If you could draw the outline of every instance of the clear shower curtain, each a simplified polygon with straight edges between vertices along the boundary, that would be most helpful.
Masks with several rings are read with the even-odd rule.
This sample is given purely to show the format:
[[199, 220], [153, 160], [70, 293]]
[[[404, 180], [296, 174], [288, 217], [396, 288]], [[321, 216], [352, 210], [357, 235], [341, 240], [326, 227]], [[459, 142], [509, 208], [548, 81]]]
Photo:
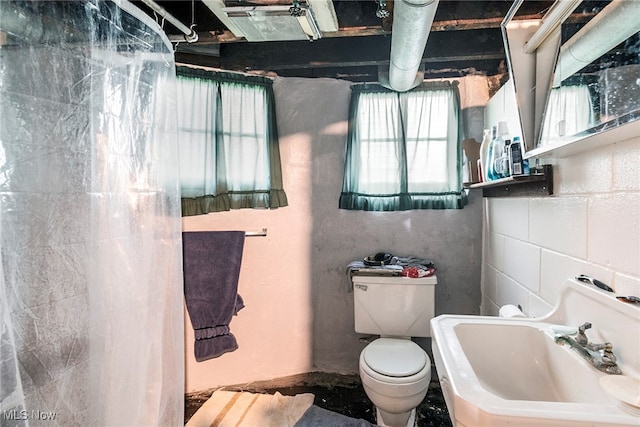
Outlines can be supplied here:
[[156, 23], [126, 1], [29, 2], [1, 0], [0, 9], [0, 425], [93, 426], [175, 426], [183, 424], [184, 371], [181, 224], [176, 135], [175, 76], [172, 47]]

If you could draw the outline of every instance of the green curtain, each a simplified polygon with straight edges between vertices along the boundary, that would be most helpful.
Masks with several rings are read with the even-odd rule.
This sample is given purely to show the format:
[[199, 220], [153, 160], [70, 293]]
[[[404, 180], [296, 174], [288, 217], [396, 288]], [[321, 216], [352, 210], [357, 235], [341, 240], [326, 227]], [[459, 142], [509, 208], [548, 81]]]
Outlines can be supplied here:
[[387, 211], [421, 209], [462, 209], [467, 203], [467, 196], [462, 187], [462, 158], [459, 91], [456, 82], [426, 82], [412, 91], [399, 93], [374, 84], [353, 85], [349, 113], [349, 124], [345, 160], [343, 187], [339, 203], [340, 209], [376, 211]]
[[287, 198], [283, 187], [272, 81], [266, 78], [183, 67], [177, 67], [177, 80], [181, 194], [182, 200], [182, 216], [188, 216], [245, 208], [274, 208], [287, 206]]

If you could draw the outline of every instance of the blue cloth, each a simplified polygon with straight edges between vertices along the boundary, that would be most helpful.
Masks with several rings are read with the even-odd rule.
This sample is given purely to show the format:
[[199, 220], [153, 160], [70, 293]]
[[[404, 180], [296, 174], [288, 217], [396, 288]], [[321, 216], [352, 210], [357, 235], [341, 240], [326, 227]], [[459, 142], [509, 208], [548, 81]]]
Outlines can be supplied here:
[[374, 427], [374, 425], [362, 419], [356, 419], [321, 408], [313, 404], [296, 423], [294, 427]]
[[195, 334], [194, 354], [198, 362], [217, 357], [225, 353], [236, 350], [238, 346], [235, 336], [230, 332], [229, 324], [232, 318], [244, 305], [241, 297], [237, 294], [238, 282], [242, 258], [245, 235], [244, 231], [226, 231], [222, 232], [183, 232], [183, 255], [184, 291], [187, 308]]

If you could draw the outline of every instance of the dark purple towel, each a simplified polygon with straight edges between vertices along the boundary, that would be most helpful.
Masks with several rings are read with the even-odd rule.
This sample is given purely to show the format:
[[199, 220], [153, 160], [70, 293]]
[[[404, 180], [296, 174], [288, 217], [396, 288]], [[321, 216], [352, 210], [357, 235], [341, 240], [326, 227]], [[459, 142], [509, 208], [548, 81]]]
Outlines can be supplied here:
[[242, 258], [245, 235], [244, 231], [226, 231], [222, 232], [183, 232], [183, 254], [184, 290], [187, 308], [195, 334], [195, 357], [198, 362], [217, 357], [227, 352], [236, 350], [238, 346], [236, 339], [229, 329], [229, 324], [232, 318], [244, 305], [242, 299], [237, 293], [239, 275]]

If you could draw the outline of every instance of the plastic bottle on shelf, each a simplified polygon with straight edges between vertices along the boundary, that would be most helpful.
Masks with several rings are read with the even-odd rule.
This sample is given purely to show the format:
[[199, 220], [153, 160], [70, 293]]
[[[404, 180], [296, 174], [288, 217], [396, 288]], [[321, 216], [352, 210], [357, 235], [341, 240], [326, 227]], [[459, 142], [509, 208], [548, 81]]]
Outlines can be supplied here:
[[494, 152], [494, 171], [495, 179], [499, 179], [508, 176], [503, 169], [503, 158], [505, 155], [505, 142], [508, 138], [508, 126], [506, 122], [502, 121], [497, 124], [497, 136], [495, 140], [493, 152]]
[[[522, 152], [523, 154], [523, 149], [520, 137], [515, 136], [509, 150], [509, 165], [510, 171], [512, 176], [525, 175], [529, 175], [528, 166], [528, 160], [523, 159]], [[525, 162], [527, 167], [525, 169]]]
[[482, 182], [488, 181], [487, 172], [487, 162], [488, 152], [491, 141], [491, 134], [489, 129], [484, 129], [483, 139], [481, 143], [480, 151], [479, 168], [479, 176]]
[[488, 150], [486, 161], [486, 167], [484, 168], [486, 172], [487, 181], [491, 181], [497, 179], [495, 172], [495, 151], [497, 139], [497, 125], [493, 125], [491, 132], [491, 140], [489, 141]]
[[511, 149], [512, 144], [510, 139], [506, 139], [504, 142], [504, 147], [503, 154], [501, 157], [501, 173], [502, 177], [508, 177], [511, 175], [510, 168], [509, 154]]

